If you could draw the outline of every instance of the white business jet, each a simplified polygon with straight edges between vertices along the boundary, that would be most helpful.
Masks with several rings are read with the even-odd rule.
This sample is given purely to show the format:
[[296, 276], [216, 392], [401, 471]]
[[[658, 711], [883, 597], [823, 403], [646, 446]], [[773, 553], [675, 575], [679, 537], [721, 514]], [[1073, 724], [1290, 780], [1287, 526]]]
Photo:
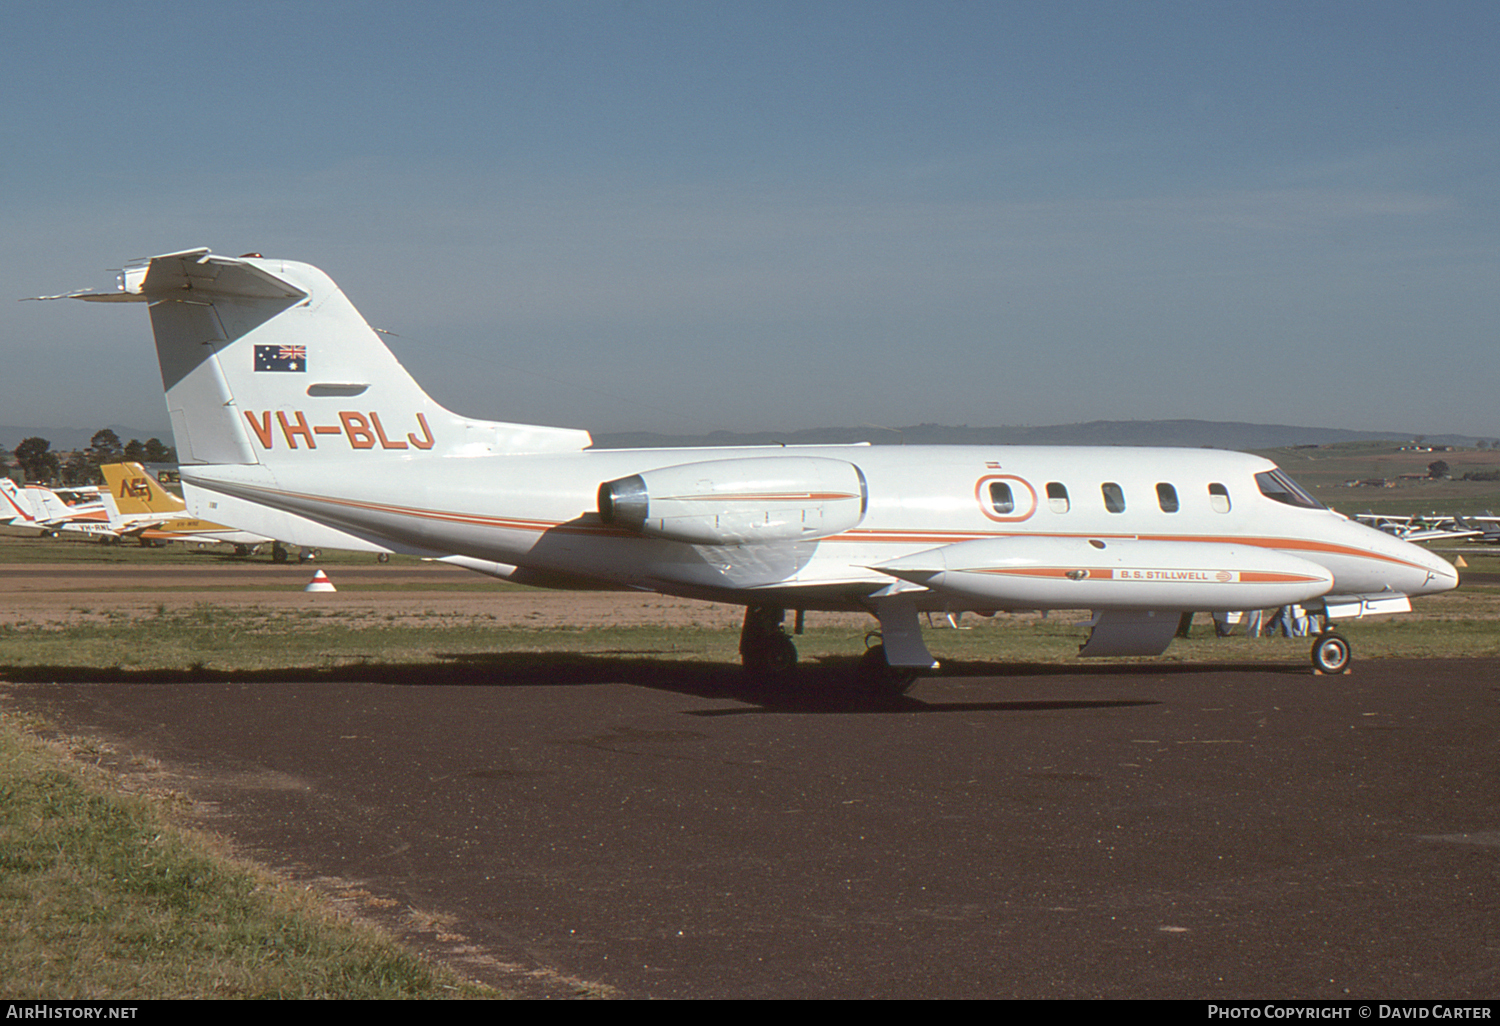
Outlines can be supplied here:
[[[194, 515], [302, 545], [419, 554], [513, 581], [555, 587], [642, 589], [746, 606], [740, 649], [746, 670], [767, 677], [789, 672], [797, 652], [783, 625], [786, 610], [865, 610], [878, 619], [880, 640], [860, 662], [861, 679], [900, 691], [936, 663], [922, 640], [918, 613], [1062, 608], [1094, 611], [1084, 656], [1161, 654], [1170, 643], [1183, 612], [1240, 610], [1302, 604], [1329, 619], [1408, 610], [1408, 597], [1454, 589], [1458, 572], [1442, 558], [1326, 509], [1265, 459], [1233, 452], [1169, 448], [832, 446], [597, 451], [585, 431], [468, 419], [441, 407], [419, 387], [331, 279], [313, 266], [251, 254], [233, 259], [196, 248], [127, 265], [115, 293], [72, 294], [82, 300], [148, 303], [189, 508]], [[1351, 657], [1346, 639], [1326, 630], [1313, 647], [1313, 663], [1324, 672], [1342, 672]]]

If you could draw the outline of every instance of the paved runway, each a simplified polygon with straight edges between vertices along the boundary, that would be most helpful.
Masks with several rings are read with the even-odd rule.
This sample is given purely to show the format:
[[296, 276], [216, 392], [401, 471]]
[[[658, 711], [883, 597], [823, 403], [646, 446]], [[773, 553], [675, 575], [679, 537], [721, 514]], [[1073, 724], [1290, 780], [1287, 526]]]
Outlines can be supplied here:
[[1004, 677], [927, 679], [901, 700], [874, 700], [826, 681], [772, 694], [741, 690], [733, 668], [661, 663], [622, 672], [605, 659], [579, 673], [456, 684], [441, 666], [393, 684], [4, 685], [19, 705], [51, 709], [66, 730], [98, 732], [179, 771], [192, 794], [218, 811], [208, 821], [271, 865], [366, 897], [363, 906], [483, 979], [516, 981], [529, 993], [564, 993], [581, 980], [632, 998], [874, 997], [1493, 997], [1500, 988], [1500, 798], [1495, 761], [1500, 725], [1500, 660], [1359, 662], [1352, 676], [1320, 679], [1298, 666], [1012, 667]]

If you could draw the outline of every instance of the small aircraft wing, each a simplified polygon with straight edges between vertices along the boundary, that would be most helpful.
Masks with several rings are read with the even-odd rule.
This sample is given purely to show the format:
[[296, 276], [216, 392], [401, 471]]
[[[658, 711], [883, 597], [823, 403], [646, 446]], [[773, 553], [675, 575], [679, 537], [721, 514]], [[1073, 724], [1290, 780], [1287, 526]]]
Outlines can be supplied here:
[[1476, 537], [1483, 536], [1485, 532], [1477, 529], [1471, 530], [1454, 529], [1450, 530], [1440, 529], [1417, 529], [1399, 535], [1403, 540], [1415, 542], [1443, 539]]

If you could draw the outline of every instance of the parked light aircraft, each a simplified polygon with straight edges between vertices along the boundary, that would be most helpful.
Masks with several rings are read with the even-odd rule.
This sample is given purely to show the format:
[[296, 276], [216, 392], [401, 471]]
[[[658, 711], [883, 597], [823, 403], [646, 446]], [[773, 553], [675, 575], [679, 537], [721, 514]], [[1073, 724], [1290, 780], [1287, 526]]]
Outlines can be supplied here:
[[35, 512], [28, 498], [22, 495], [12, 479], [4, 475], [0, 475], [0, 523], [16, 523], [28, 525], [35, 519]]
[[1489, 515], [1482, 516], [1458, 518], [1458, 524], [1478, 532], [1471, 540], [1485, 544], [1500, 544], [1500, 518]]
[[[304, 545], [419, 554], [510, 580], [547, 586], [632, 588], [744, 605], [741, 658], [754, 674], [784, 673], [797, 657], [783, 626], [785, 610], [866, 610], [879, 619], [881, 640], [861, 661], [861, 677], [900, 690], [935, 663], [921, 636], [918, 613], [1063, 608], [1095, 611], [1083, 655], [1160, 654], [1170, 642], [1182, 612], [1263, 608], [1301, 603], [1334, 618], [1409, 609], [1408, 597], [1453, 589], [1458, 574], [1446, 560], [1324, 508], [1264, 458], [1232, 452], [1169, 448], [833, 446], [597, 451], [585, 431], [469, 419], [441, 407], [420, 388], [329, 277], [310, 265], [251, 254], [233, 259], [196, 248], [127, 265], [115, 293], [73, 293], [74, 299], [148, 303], [189, 509], [196, 515]], [[1346, 639], [1331, 631], [1319, 635], [1312, 656], [1322, 670], [1343, 670], [1351, 655]]]
[[121, 537], [136, 537], [147, 543], [168, 541], [233, 544], [240, 555], [247, 555], [256, 547], [272, 539], [193, 516], [182, 499], [167, 491], [138, 463], [101, 464], [100, 471], [105, 480], [106, 488], [118, 513], [116, 526]]
[[[132, 487], [122, 488], [122, 498], [118, 503], [112, 488], [101, 489], [94, 487], [59, 492], [35, 483], [18, 489], [8, 477], [0, 483], [0, 522], [10, 521], [13, 525], [34, 527], [55, 534], [63, 532], [81, 533], [105, 542], [115, 542], [125, 538], [146, 538], [150, 531], [174, 515], [169, 512], [154, 512], [131, 495]], [[107, 480], [125, 465], [107, 465], [100, 468]]]
[[1492, 515], [1381, 515], [1367, 513], [1355, 515], [1359, 522], [1412, 542], [1463, 538], [1477, 543], [1494, 544], [1500, 541], [1500, 518]]
[[0, 523], [7, 524], [13, 523], [19, 526], [34, 526], [36, 518], [35, 510], [30, 500], [15, 484], [8, 476], [0, 475]]
[[15, 526], [33, 527], [53, 533], [64, 530], [92, 534], [108, 534], [112, 511], [106, 497], [101, 495], [96, 488], [73, 489], [60, 493], [41, 485], [31, 484], [19, 488], [8, 476], [0, 479], [0, 523], [8, 522]]
[[233, 544], [243, 555], [270, 539], [191, 516], [183, 500], [164, 490], [138, 462], [100, 465], [106, 484], [104, 488], [91, 487], [58, 491], [34, 483], [18, 488], [10, 478], [0, 478], [0, 524], [33, 527], [55, 535], [63, 532], [80, 533], [107, 543], [133, 539], [144, 545], [173, 541]]

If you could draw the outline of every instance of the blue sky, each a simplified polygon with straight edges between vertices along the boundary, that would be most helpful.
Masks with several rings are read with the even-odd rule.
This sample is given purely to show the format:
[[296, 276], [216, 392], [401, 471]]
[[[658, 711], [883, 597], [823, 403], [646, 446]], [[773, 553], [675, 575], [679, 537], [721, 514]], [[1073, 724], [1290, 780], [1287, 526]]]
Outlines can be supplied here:
[[[1065, 423], [1098, 419], [1203, 418], [1498, 437], [1496, 337], [1500, 318], [1500, 5], [1490, 2], [824, 2], [261, 3], [5, 4], [0, 53], [0, 272], [14, 298], [108, 285], [124, 260], [201, 245], [306, 260], [329, 272], [435, 398], [465, 415], [609, 430], [690, 432], [854, 425]], [[146, 317], [138, 306], [0, 303], [0, 424], [166, 427]]]

